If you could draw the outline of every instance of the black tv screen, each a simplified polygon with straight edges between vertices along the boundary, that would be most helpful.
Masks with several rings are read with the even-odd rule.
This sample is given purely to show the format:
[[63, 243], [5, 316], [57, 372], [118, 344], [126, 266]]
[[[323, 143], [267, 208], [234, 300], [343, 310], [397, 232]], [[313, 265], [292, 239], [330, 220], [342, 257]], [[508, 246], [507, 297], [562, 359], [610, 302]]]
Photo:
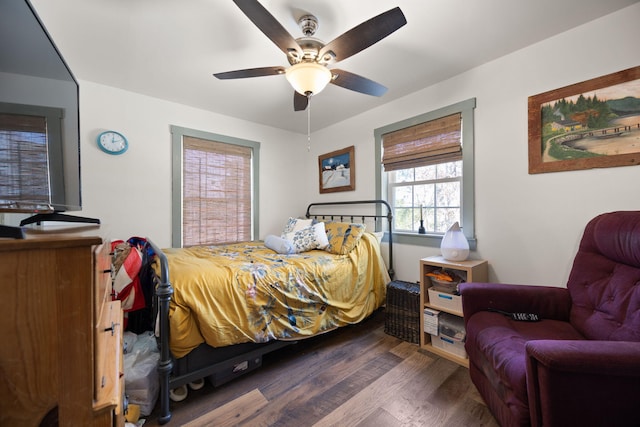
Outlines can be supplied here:
[[79, 115], [79, 88], [77, 82], [30, 3], [25, 0], [1, 0], [0, 5], [0, 212], [60, 212], [81, 210]]

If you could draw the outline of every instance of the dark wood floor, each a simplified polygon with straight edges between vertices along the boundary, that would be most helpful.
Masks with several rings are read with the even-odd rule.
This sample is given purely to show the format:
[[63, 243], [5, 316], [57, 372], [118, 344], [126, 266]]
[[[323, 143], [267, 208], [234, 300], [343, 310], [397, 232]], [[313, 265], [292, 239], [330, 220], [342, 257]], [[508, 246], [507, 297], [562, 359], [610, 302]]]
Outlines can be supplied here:
[[[184, 402], [172, 402], [173, 417], [168, 426], [378, 426], [498, 426], [470, 381], [467, 369], [384, 333], [384, 309], [376, 312], [365, 322], [295, 344], [265, 356], [262, 368], [215, 389], [208, 383], [203, 389], [191, 392]], [[155, 412], [147, 418], [146, 426], [157, 426], [157, 407]]]

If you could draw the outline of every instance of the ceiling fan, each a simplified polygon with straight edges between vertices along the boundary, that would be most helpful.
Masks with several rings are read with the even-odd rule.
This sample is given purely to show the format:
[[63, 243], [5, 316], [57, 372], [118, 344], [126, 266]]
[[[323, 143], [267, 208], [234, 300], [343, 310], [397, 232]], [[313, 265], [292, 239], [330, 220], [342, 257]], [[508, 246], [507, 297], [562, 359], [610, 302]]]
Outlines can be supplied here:
[[304, 15], [298, 21], [304, 36], [294, 39], [278, 21], [256, 0], [232, 0], [246, 16], [280, 49], [284, 52], [291, 66], [287, 68], [281, 66], [263, 67], [224, 72], [213, 74], [219, 79], [234, 79], [278, 75], [284, 74], [295, 90], [294, 95], [294, 111], [301, 111], [307, 108], [310, 96], [316, 95], [329, 83], [351, 90], [373, 96], [381, 96], [387, 91], [386, 87], [369, 79], [344, 70], [328, 67], [357, 53], [378, 42], [406, 24], [406, 19], [399, 7], [391, 9], [360, 24], [326, 44], [313, 36], [318, 26], [318, 19], [312, 15]]

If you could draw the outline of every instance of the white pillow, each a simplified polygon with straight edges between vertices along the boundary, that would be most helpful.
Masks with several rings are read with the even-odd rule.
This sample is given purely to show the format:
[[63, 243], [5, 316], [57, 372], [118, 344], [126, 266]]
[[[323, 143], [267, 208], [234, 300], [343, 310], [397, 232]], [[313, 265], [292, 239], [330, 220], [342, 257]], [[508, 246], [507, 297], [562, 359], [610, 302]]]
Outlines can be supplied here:
[[378, 243], [379, 244], [380, 244], [384, 236], [384, 232], [383, 231], [377, 232], [379, 231], [374, 231], [374, 232], [369, 233], [374, 235]]
[[281, 237], [285, 237], [286, 234], [290, 233], [295, 232], [308, 227], [312, 225], [313, 219], [302, 219], [298, 218], [290, 217], [287, 222], [283, 230]]
[[290, 254], [296, 252], [291, 242], [278, 236], [272, 235], [267, 235], [265, 238], [264, 243], [267, 248], [271, 249], [280, 254]]
[[313, 225], [312, 227], [314, 231], [318, 245], [318, 249], [324, 249], [329, 246], [329, 242], [328, 237], [326, 233], [325, 224], [324, 222], [320, 222]]
[[325, 230], [324, 223], [317, 223], [313, 225], [294, 232], [287, 233], [284, 238], [292, 243], [294, 250], [298, 253], [309, 251], [315, 249], [323, 249], [327, 247], [329, 243]]

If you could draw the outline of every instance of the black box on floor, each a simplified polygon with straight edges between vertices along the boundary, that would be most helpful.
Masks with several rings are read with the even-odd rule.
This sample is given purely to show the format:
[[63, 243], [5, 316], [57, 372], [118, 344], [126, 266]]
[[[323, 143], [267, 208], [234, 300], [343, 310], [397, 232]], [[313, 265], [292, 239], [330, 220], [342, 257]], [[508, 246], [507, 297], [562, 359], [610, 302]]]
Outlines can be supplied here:
[[419, 326], [420, 285], [417, 283], [398, 281], [392, 281], [387, 285], [386, 304], [385, 333], [399, 338], [412, 343], [419, 343], [420, 324]]

